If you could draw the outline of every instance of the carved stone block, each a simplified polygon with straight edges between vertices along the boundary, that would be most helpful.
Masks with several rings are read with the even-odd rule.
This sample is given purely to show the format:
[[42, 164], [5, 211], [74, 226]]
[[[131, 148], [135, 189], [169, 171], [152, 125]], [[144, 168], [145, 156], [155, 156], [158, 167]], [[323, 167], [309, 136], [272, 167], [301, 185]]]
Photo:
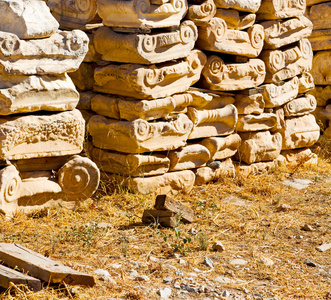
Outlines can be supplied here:
[[272, 109], [274, 114], [275, 114], [277, 118], [277, 122], [275, 126], [271, 129], [269, 130], [273, 133], [281, 131], [285, 126], [285, 118], [284, 111], [283, 107], [277, 107]]
[[248, 94], [236, 93], [235, 98], [236, 99], [235, 104], [236, 107], [239, 115], [258, 114], [260, 114], [264, 112], [265, 103], [263, 95], [258, 91], [255, 92], [257, 93]]
[[168, 157], [170, 160], [170, 171], [174, 171], [190, 169], [196, 168], [204, 165], [210, 159], [210, 154], [207, 148], [200, 144], [191, 144], [169, 152]]
[[304, 73], [298, 77], [299, 79], [299, 94], [302, 94], [307, 92], [315, 88], [314, 80], [312, 74], [308, 72], [306, 72]]
[[295, 17], [303, 15], [305, 11], [306, 7], [306, 0], [263, 0], [261, 6], [257, 12], [257, 16], [258, 20], [266, 20], [281, 19]]
[[312, 34], [309, 36], [309, 40], [311, 43], [311, 44], [313, 51], [327, 50], [331, 50], [331, 29], [323, 29], [321, 30], [313, 30]]
[[235, 55], [240, 55], [253, 58], [259, 55], [263, 47], [264, 33], [263, 27], [261, 25], [255, 24], [246, 31], [233, 30], [227, 28], [226, 22], [222, 19], [215, 17], [205, 25], [199, 27], [199, 37], [196, 44], [199, 49]]
[[153, 99], [171, 96], [172, 94], [184, 92], [200, 78], [201, 71], [206, 62], [206, 57], [200, 50], [193, 50], [187, 58], [171, 62], [155, 65], [147, 66], [131, 64], [118, 65], [116, 64], [110, 64], [104, 67], [96, 68], [94, 76], [95, 82], [94, 90], [101, 92], [144, 99]]
[[216, 3], [217, 8], [221, 8], [230, 9], [228, 8], [234, 9], [240, 11], [250, 12], [254, 13], [257, 12], [261, 4], [261, 0], [215, 0], [215, 5]]
[[119, 121], [105, 118], [105, 117], [98, 115], [91, 117], [87, 126], [88, 130], [92, 137], [93, 143], [96, 147], [111, 150], [128, 153], [140, 153], [156, 151], [173, 150], [186, 144], [186, 140], [192, 129], [193, 125], [187, 116], [183, 114], [179, 114], [176, 119], [167, 122], [161, 121], [150, 123], [140, 119], [131, 122], [125, 121]]
[[236, 125], [238, 117], [237, 109], [234, 105], [230, 104], [223, 108], [211, 110], [198, 110], [192, 107], [189, 107], [187, 112], [188, 116], [192, 121], [194, 125], [193, 129], [188, 138], [188, 139], [203, 138], [213, 136], [221, 136], [228, 135], [234, 132]]
[[70, 32], [60, 31], [47, 38], [28, 40], [29, 41], [22, 40], [16, 35], [12, 33], [0, 32], [0, 73], [20, 75], [29, 75], [38, 74], [42, 75], [51, 74], [62, 74], [66, 72], [72, 72], [77, 70], [85, 55], [88, 49], [88, 38], [86, 34], [78, 29]]
[[77, 110], [48, 115], [34, 115], [0, 118], [0, 158], [5, 159], [25, 159], [41, 157], [60, 156], [80, 153], [82, 149], [83, 145], [85, 129], [85, 123], [81, 113]]
[[240, 134], [242, 141], [237, 153], [235, 154], [235, 158], [240, 161], [250, 164], [257, 162], [266, 161], [270, 161], [276, 159], [279, 155], [281, 151], [282, 145], [282, 136], [279, 132], [272, 135], [269, 131], [261, 131], [259, 132], [249, 132]]
[[313, 25], [310, 20], [303, 16], [298, 17], [279, 21], [275, 20], [267, 21], [260, 23], [264, 28], [265, 36], [265, 40], [266, 44], [264, 46], [265, 49], [276, 49], [286, 45], [294, 43], [298, 41], [303, 38], [309, 37], [313, 29]]
[[228, 29], [241, 30], [247, 29], [248, 28], [254, 25], [256, 17], [256, 15], [252, 13], [241, 13], [236, 10], [230, 9], [217, 9], [215, 16], [216, 17], [224, 20], [226, 23]]
[[277, 121], [277, 118], [275, 114], [271, 113], [263, 113], [259, 115], [240, 115], [238, 116], [238, 120], [236, 128], [236, 130], [240, 132], [257, 131], [264, 130], [268, 130], [272, 128], [276, 125]]
[[209, 21], [215, 16], [216, 12], [216, 6], [213, 0], [205, 0], [200, 4], [189, 4], [188, 12], [187, 13], [186, 18], [194, 22], [197, 26], [201, 26]]
[[284, 109], [284, 113], [286, 117], [293, 117], [302, 116], [311, 113], [316, 109], [316, 105], [317, 103], [315, 97], [312, 95], [306, 95], [308, 96], [301, 97], [293, 100], [285, 104], [283, 108]]
[[264, 173], [277, 167], [281, 163], [277, 160], [279, 160], [279, 156], [278, 158], [272, 161], [264, 162], [259, 162], [248, 165], [242, 164], [240, 164], [239, 169], [241, 175], [243, 176], [254, 175]]
[[319, 138], [320, 134], [320, 129], [315, 120], [315, 117], [310, 114], [309, 115], [305, 115], [301, 117], [296, 117], [285, 120], [285, 128], [281, 132], [283, 139], [283, 143], [282, 150], [294, 149], [299, 148], [309, 147], [316, 143]]
[[94, 83], [94, 72], [95, 66], [92, 64], [83, 62], [75, 72], [69, 73], [69, 75], [72, 80], [77, 88], [81, 91], [88, 91], [93, 89]]
[[103, 19], [103, 24], [110, 27], [114, 27], [147, 28], [161, 28], [165, 27], [178, 26], [181, 20], [186, 13], [188, 8], [186, 0], [178, 0], [162, 1], [158, 5], [153, 3], [157, 1], [143, 0], [131, 0], [125, 1], [103, 0], [98, 0], [97, 9], [98, 15]]
[[0, 25], [0, 31], [9, 32], [15, 34], [21, 39], [32, 39], [48, 37], [55, 33], [59, 29], [59, 24], [51, 14], [49, 9], [44, 1], [32, 0], [17, 1], [13, 0], [4, 0], [0, 2], [0, 16], [1, 20]]
[[303, 162], [310, 164], [316, 164], [318, 163], [318, 159], [317, 155], [310, 150], [310, 148], [301, 148], [299, 149], [289, 150], [285, 150], [281, 151], [281, 155], [286, 159], [287, 163], [289, 163], [302, 164]]
[[331, 75], [330, 71], [331, 65], [331, 51], [320, 51], [315, 54], [313, 60], [313, 66], [311, 72], [312, 75], [314, 79], [314, 83], [317, 85], [331, 85]]
[[198, 109], [208, 109], [206, 110], [222, 108], [230, 104], [234, 104], [235, 101], [234, 94], [223, 92], [212, 92], [209, 90], [204, 89], [194, 88], [191, 87], [187, 92], [192, 95], [194, 101], [190, 104], [187, 106], [191, 106]]
[[252, 88], [257, 86], [263, 83], [266, 75], [265, 66], [263, 62], [259, 59], [251, 59], [246, 63], [226, 63], [218, 56], [213, 55], [208, 57], [207, 63], [202, 71], [202, 76], [200, 84], [203, 88], [214, 90], [226, 91], [241, 90]]
[[87, 33], [88, 39], [89, 37], [88, 51], [85, 56], [84, 58], [84, 62], [97, 62], [101, 60], [101, 56], [95, 49], [94, 40], [94, 36], [96, 36], [92, 33]]
[[317, 106], [326, 106], [331, 98], [331, 86], [329, 85], [325, 86], [316, 86], [314, 90], [310, 91], [309, 94], [311, 94], [316, 97], [317, 102]]
[[[92, 110], [98, 114], [104, 116], [109, 117], [115, 119], [121, 119], [118, 105], [119, 101], [123, 99], [122, 97], [115, 96], [111, 95], [107, 95], [97, 94], [91, 99], [91, 110]], [[137, 119], [139, 118], [134, 118]]]
[[313, 24], [314, 30], [329, 29], [331, 28], [331, 22], [330, 18], [331, 10], [331, 3], [329, 2], [325, 2], [327, 3], [322, 3], [315, 5], [312, 6], [306, 10], [306, 15], [310, 20]]
[[232, 157], [237, 151], [241, 143], [241, 139], [239, 135], [235, 133], [225, 137], [211, 137], [204, 139], [199, 143], [203, 145], [208, 149], [208, 150], [210, 154], [210, 161], [217, 160], [222, 160], [226, 158]]
[[79, 100], [79, 95], [75, 88], [75, 87], [68, 75], [48, 76], [42, 76], [36, 75], [26, 76], [0, 75], [0, 115], [7, 115], [17, 113], [22, 113], [33, 112], [42, 110], [53, 111], [60, 111], [71, 110], [75, 108]]
[[182, 58], [187, 56], [193, 48], [198, 36], [198, 29], [192, 21], [184, 21], [180, 26], [178, 30], [168, 32], [144, 34], [136, 33], [122, 33], [116, 32], [111, 28], [104, 26], [97, 30], [94, 37], [94, 44], [96, 51], [102, 55], [102, 59], [106, 61], [112, 61], [130, 63], [149, 64], [165, 62], [174, 59]]

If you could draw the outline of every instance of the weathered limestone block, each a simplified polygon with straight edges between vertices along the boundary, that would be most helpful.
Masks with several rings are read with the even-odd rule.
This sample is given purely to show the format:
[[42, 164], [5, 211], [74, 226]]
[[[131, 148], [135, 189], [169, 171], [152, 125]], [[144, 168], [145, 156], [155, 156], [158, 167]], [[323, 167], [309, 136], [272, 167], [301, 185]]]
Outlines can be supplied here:
[[320, 3], [327, 2], [329, 2], [329, 0], [306, 0], [307, 7]]
[[236, 128], [237, 131], [242, 132], [253, 131], [268, 130], [274, 127], [277, 123], [277, 117], [275, 114], [271, 113], [263, 113], [259, 115], [240, 115], [238, 116], [238, 120]]
[[62, 74], [66, 72], [72, 72], [77, 70], [85, 55], [88, 49], [88, 38], [86, 34], [78, 29], [71, 31], [60, 31], [47, 38], [42, 39], [24, 40], [20, 40], [18, 36], [12, 33], [0, 32], [0, 73], [20, 75], [29, 75], [38, 74], [42, 75], [51, 74]]
[[264, 27], [265, 37], [265, 42], [264, 49], [276, 49], [286, 45], [294, 43], [298, 41], [303, 38], [309, 37], [313, 29], [313, 25], [311, 21], [307, 18], [303, 16], [293, 18], [280, 21], [276, 20], [267, 21], [259, 23]]
[[70, 29], [68, 30], [77, 29], [86, 29], [86, 24], [93, 22], [93, 20], [97, 18], [97, 0], [76, 0], [72, 1], [60, 0], [46, 0], [48, 6], [52, 12], [53, 15], [60, 24], [61, 29]]
[[331, 86], [329, 85], [325, 86], [316, 86], [314, 90], [310, 91], [309, 94], [311, 94], [316, 97], [317, 102], [317, 106], [326, 106], [331, 98]]
[[202, 87], [207, 89], [224, 91], [241, 90], [252, 88], [257, 86], [263, 83], [266, 75], [265, 66], [262, 60], [258, 59], [249, 59], [247, 63], [226, 63], [218, 56], [213, 55], [209, 56], [206, 64], [202, 71], [202, 77], [199, 83]]
[[91, 110], [92, 110], [98, 114], [104, 116], [109, 117], [115, 119], [121, 119], [118, 105], [119, 101], [123, 99], [124, 98], [112, 95], [108, 95], [96, 94], [91, 100]]
[[279, 82], [275, 84], [272, 83], [268, 84], [264, 84], [258, 88], [261, 88], [265, 103], [265, 107], [268, 108], [278, 107], [283, 105], [291, 100], [296, 98], [298, 94], [299, 88], [299, 80], [296, 76], [291, 79], [285, 82]]
[[[206, 110], [222, 108], [230, 104], [234, 104], [235, 102], [234, 94], [222, 92], [211, 92], [210, 90], [195, 88], [191, 88], [186, 92], [191, 94], [194, 100], [191, 104], [187, 105], [199, 109], [206, 109]], [[209, 101], [203, 100], [208, 98]]]
[[237, 151], [241, 143], [241, 139], [239, 135], [235, 133], [224, 137], [211, 137], [203, 139], [200, 143], [201, 144], [205, 146], [208, 150], [210, 154], [210, 161], [218, 160], [222, 160], [233, 156]]
[[[310, 43], [308, 39], [303, 39], [298, 42], [298, 44], [290, 47], [285, 50], [266, 50], [262, 51], [260, 57], [264, 62], [266, 66], [266, 74], [265, 83], [276, 83], [293, 77], [302, 73], [310, 71], [312, 67], [313, 59], [313, 54]], [[314, 76], [312, 72], [313, 78]]]
[[77, 109], [84, 110], [91, 110], [91, 102], [92, 98], [96, 96], [97, 94], [90, 91], [86, 91], [84, 92], [80, 92], [79, 95], [80, 96], [79, 101], [76, 107]]
[[131, 64], [118, 65], [116, 64], [110, 64], [104, 67], [96, 68], [94, 75], [95, 83], [94, 90], [100, 92], [144, 99], [153, 99], [171, 96], [172, 94], [184, 92], [193, 84], [199, 80], [202, 69], [206, 62], [206, 57], [200, 50], [193, 50], [187, 58], [171, 62], [155, 65], [147, 66]]
[[194, 125], [193, 129], [188, 138], [189, 139], [202, 138], [214, 136], [221, 136], [228, 135], [234, 132], [236, 125], [238, 117], [237, 109], [234, 105], [230, 104], [223, 108], [211, 110], [198, 110], [189, 106], [187, 114], [189, 118], [190, 118]]
[[55, 76], [37, 75], [25, 76], [1, 75], [0, 73], [0, 115], [7, 115], [17, 113], [22, 113], [33, 112], [42, 110], [53, 111], [60, 111], [71, 110], [75, 108], [79, 100], [79, 95], [71, 79], [65, 74]]
[[314, 79], [314, 83], [317, 85], [331, 85], [331, 74], [330, 70], [331, 66], [331, 51], [320, 51], [315, 54], [313, 60], [313, 66], [311, 72], [312, 75]]
[[281, 156], [280, 158], [279, 156], [278, 158], [272, 161], [264, 162], [259, 162], [248, 165], [242, 164], [240, 164], [239, 169], [240, 174], [244, 176], [253, 175], [264, 173], [277, 167], [282, 163], [282, 162], [278, 160], [282, 160]]
[[58, 156], [54, 157], [44, 157], [28, 159], [16, 160], [12, 160], [11, 162], [17, 169], [20, 173], [23, 172], [42, 171], [46, 171], [59, 170], [68, 160], [70, 156]]
[[131, 122], [108, 119], [102, 116], [98, 115], [91, 117], [87, 127], [90, 134], [91, 134], [94, 146], [99, 148], [111, 150], [128, 153], [140, 153], [156, 151], [173, 150], [186, 144], [186, 140], [192, 129], [193, 125], [189, 118], [183, 114], [179, 114], [176, 119], [167, 122], [161, 121], [150, 123], [144, 120], [139, 119]]
[[302, 148], [298, 149], [290, 150], [285, 150], [281, 151], [281, 155], [286, 159], [287, 163], [293, 163], [297, 164], [299, 163], [312, 164], [316, 164], [318, 163], [318, 159], [317, 154], [313, 153], [310, 149], [311, 148]]
[[246, 31], [234, 30], [228, 29], [225, 20], [215, 17], [213, 19], [204, 25], [199, 27], [199, 37], [196, 44], [199, 49], [235, 55], [240, 55], [253, 58], [258, 56], [262, 50], [264, 38], [264, 31], [262, 25], [255, 24]]
[[129, 154], [109, 151], [97, 148], [92, 146], [89, 150], [92, 160], [96, 163], [100, 170], [116, 174], [129, 175], [134, 177], [137, 176], [148, 176], [161, 175], [165, 173], [169, 170], [170, 160], [163, 154], [148, 154], [144, 155], [138, 154]]
[[177, 0], [163, 1], [159, 1], [141, 0], [115, 1], [110, 0], [97, 0], [97, 10], [98, 14], [102, 19], [104, 25], [111, 27], [121, 27], [140, 28], [144, 29], [151, 28], [161, 28], [165, 27], [178, 26], [181, 20], [187, 12], [188, 6], [186, 0]]
[[20, 116], [0, 118], [0, 158], [5, 159], [25, 159], [41, 157], [60, 156], [80, 153], [82, 149], [83, 145], [85, 129], [85, 123], [80, 111], [76, 110], [47, 115], [36, 115]]
[[200, 26], [209, 21], [215, 16], [216, 12], [216, 6], [213, 0], [205, 0], [200, 4], [189, 4], [188, 13], [187, 11], [186, 19], [188, 19], [192, 21], [198, 26]]
[[96, 51], [94, 43], [94, 36], [96, 35], [90, 33], [86, 33], [89, 39], [88, 50], [84, 58], [84, 62], [97, 62], [101, 60], [101, 55]]
[[77, 88], [81, 91], [88, 91], [93, 89], [94, 83], [94, 72], [95, 66], [92, 64], [83, 62], [75, 72], [69, 73], [69, 75], [72, 80]]
[[283, 139], [283, 143], [282, 150], [294, 149], [299, 148], [309, 147], [316, 143], [319, 138], [320, 134], [320, 129], [315, 120], [315, 117], [310, 114], [309, 115], [305, 115], [301, 117], [296, 117], [285, 120], [285, 128], [281, 132]]
[[208, 161], [210, 157], [210, 154], [207, 148], [200, 144], [191, 144], [169, 152], [168, 157], [170, 160], [170, 171], [176, 171], [196, 168], [205, 165]]
[[240, 13], [236, 10], [230, 9], [217, 9], [215, 16], [216, 17], [224, 20], [226, 23], [228, 29], [241, 30], [247, 29], [248, 28], [254, 25], [256, 17], [256, 15], [252, 13]]
[[238, 111], [238, 114], [241, 115], [256, 114], [260, 114], [264, 112], [265, 104], [264, 98], [262, 94], [260, 93], [260, 89], [249, 89], [251, 90], [243, 91], [241, 94], [240, 92], [236, 93], [235, 98], [235, 105]]
[[282, 19], [300, 16], [304, 14], [306, 7], [306, 0], [263, 0], [261, 6], [257, 12], [257, 16], [258, 20], [265, 20]]
[[311, 35], [309, 36], [309, 40], [311, 43], [311, 44], [313, 51], [327, 50], [331, 50], [331, 29], [322, 29], [320, 30], [313, 30]]
[[235, 169], [232, 161], [231, 158], [229, 158], [223, 161], [215, 161], [211, 163], [212, 167], [208, 166], [197, 168], [194, 172], [196, 177], [195, 181], [195, 185], [202, 185], [212, 181], [216, 181], [224, 177], [229, 178], [233, 178], [235, 175]]
[[285, 126], [285, 116], [283, 107], [277, 107], [272, 109], [273, 113], [275, 114], [277, 118], [277, 122], [275, 126], [271, 129], [269, 130], [273, 133], [281, 131]]
[[324, 109], [321, 113], [330, 121], [331, 121], [331, 104], [330, 104], [326, 106], [325, 111]]
[[192, 21], [184, 21], [180, 26], [178, 30], [167, 32], [145, 34], [135, 33], [124, 33], [116, 32], [111, 28], [104, 26], [97, 30], [94, 37], [94, 43], [96, 51], [102, 55], [102, 59], [106, 61], [112, 61], [130, 63], [149, 64], [165, 62], [174, 59], [182, 58], [187, 56], [193, 48], [198, 36], [198, 29]]
[[214, 1], [215, 3], [217, 8], [221, 8], [230, 9], [228, 8], [234, 9], [240, 11], [250, 12], [254, 13], [257, 12], [261, 4], [261, 0], [216, 0]]
[[12, 0], [4, 0], [0, 2], [0, 16], [1, 20], [0, 25], [0, 31], [10, 32], [16, 35], [21, 39], [32, 39], [48, 37], [55, 33], [59, 29], [59, 24], [51, 14], [49, 9], [44, 1], [36, 0], [24, 0], [20, 1]]
[[306, 72], [304, 73], [298, 77], [299, 79], [299, 94], [302, 94], [307, 92], [315, 88], [314, 80], [312, 75], [308, 72]]
[[279, 132], [272, 135], [269, 131], [261, 131], [259, 132], [249, 132], [240, 134], [242, 141], [237, 153], [235, 154], [235, 158], [240, 161], [250, 164], [257, 162], [266, 161], [270, 161], [276, 159], [279, 155], [281, 151], [282, 145], [282, 136]]
[[145, 177], [132, 177], [128, 178], [121, 176], [115, 176], [109, 177], [119, 182], [121, 186], [125, 186], [134, 193], [140, 193], [145, 195], [150, 194], [170, 194], [175, 195], [180, 192], [185, 193], [189, 193], [192, 189], [194, 185], [195, 179], [195, 174], [190, 170], [182, 170], [184, 171], [170, 172], [166, 173], [162, 175], [157, 176]]
[[315, 97], [312, 95], [308, 95], [303, 97], [297, 98], [285, 104], [283, 108], [284, 109], [284, 113], [286, 117], [293, 117], [302, 116], [311, 113], [316, 109], [316, 105], [317, 103]]
[[331, 12], [331, 2], [325, 2], [327, 3], [323, 3], [315, 5], [314, 5], [307, 9], [306, 14], [306, 15], [310, 20], [313, 24], [314, 30], [329, 29], [331, 28], [331, 22], [330, 18]]

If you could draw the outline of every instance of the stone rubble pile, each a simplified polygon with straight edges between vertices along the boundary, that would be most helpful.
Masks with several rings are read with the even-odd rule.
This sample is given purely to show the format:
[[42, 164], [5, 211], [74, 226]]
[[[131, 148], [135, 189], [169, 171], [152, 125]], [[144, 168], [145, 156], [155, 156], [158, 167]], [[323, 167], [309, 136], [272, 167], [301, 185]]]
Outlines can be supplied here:
[[76, 155], [82, 151], [85, 134], [85, 122], [80, 111], [75, 108], [79, 100], [79, 94], [67, 73], [77, 70], [88, 49], [88, 37], [80, 30], [68, 31], [58, 31], [59, 24], [53, 17], [44, 1], [32, 0], [17, 1], [7, 0], [0, 2], [0, 83], [0, 157], [1, 161], [0, 180], [0, 209], [9, 216], [19, 210], [27, 211], [61, 202], [65, 206], [72, 207], [77, 201], [89, 198], [97, 189], [100, 177], [98, 168], [90, 159]]

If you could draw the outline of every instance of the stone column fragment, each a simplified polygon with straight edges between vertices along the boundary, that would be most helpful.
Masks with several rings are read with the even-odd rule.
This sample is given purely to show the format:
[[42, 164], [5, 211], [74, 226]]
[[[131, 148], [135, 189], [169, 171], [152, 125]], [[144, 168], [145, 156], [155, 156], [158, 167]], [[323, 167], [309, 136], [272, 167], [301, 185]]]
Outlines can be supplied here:
[[215, 4], [216, 4], [217, 8], [234, 9], [239, 11], [250, 12], [254, 13], [257, 12], [260, 6], [262, 1], [260, 0], [214, 0]]
[[306, 0], [263, 0], [261, 6], [257, 12], [257, 16], [258, 20], [266, 20], [283, 19], [300, 16], [304, 14], [306, 7]]
[[248, 28], [254, 25], [256, 19], [256, 15], [252, 13], [241, 13], [236, 10], [230, 9], [217, 9], [215, 16], [217, 18], [223, 19], [225, 22], [227, 26], [227, 28], [237, 30], [243, 30]]
[[238, 116], [238, 120], [236, 128], [236, 130], [240, 132], [257, 131], [264, 130], [268, 130], [276, 126], [277, 122], [277, 117], [275, 114], [271, 113], [263, 113], [259, 115], [240, 115]]
[[311, 73], [314, 79], [315, 84], [318, 85], [331, 85], [331, 75], [330, 71], [331, 65], [331, 51], [320, 51], [315, 54], [312, 62], [313, 66], [311, 72]]
[[205, 0], [200, 4], [189, 4], [188, 12], [187, 13], [186, 18], [194, 22], [197, 26], [201, 26], [209, 21], [215, 16], [216, 12], [216, 6], [213, 0]]
[[307, 96], [297, 98], [285, 104], [283, 108], [284, 108], [284, 113], [286, 117], [296, 117], [305, 115], [311, 113], [316, 109], [316, 105], [317, 103], [315, 97], [311, 95], [307, 95]]
[[251, 89], [246, 91], [248, 92], [243, 91], [241, 94], [240, 92], [236, 93], [235, 98], [236, 99], [235, 104], [236, 107], [239, 115], [258, 114], [260, 114], [264, 112], [265, 104], [264, 97], [261, 93], [261, 91], [258, 87], [258, 89]]

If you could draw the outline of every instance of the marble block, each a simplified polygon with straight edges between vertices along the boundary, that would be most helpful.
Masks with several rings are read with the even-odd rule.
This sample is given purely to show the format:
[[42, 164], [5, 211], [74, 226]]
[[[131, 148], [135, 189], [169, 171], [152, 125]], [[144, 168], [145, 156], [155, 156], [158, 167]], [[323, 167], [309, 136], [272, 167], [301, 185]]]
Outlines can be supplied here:
[[236, 128], [237, 131], [242, 132], [254, 131], [267, 130], [272, 129], [275, 125], [276, 127], [277, 120], [277, 116], [273, 113], [263, 113], [259, 115], [240, 115], [238, 116], [238, 120]]
[[247, 29], [248, 28], [254, 25], [256, 19], [256, 15], [252, 13], [240, 13], [239, 11], [232, 9], [220, 9], [220, 8], [216, 10], [215, 18], [216, 17], [224, 20], [226, 24], [228, 29], [241, 30]]
[[277, 107], [272, 109], [272, 112], [276, 115], [277, 119], [276, 125], [272, 128], [271, 127], [270, 132], [274, 133], [277, 132], [281, 131], [285, 126], [285, 115], [283, 107]]
[[243, 176], [255, 175], [264, 173], [276, 168], [281, 164], [282, 164], [282, 157], [281, 159], [280, 156], [278, 158], [272, 161], [263, 162], [259, 162], [248, 165], [242, 163], [239, 167], [239, 173]]
[[261, 5], [257, 13], [257, 20], [266, 20], [283, 19], [300, 16], [304, 14], [306, 7], [306, 0], [263, 0]]
[[144, 120], [138, 119], [131, 122], [127, 121], [120, 121], [106, 118], [100, 115], [96, 115], [90, 118], [87, 128], [92, 137], [93, 145], [99, 148], [127, 153], [140, 153], [156, 151], [173, 150], [185, 145], [188, 136], [191, 132], [193, 125], [192, 121], [184, 114], [180, 114], [172, 120], [166, 121], [148, 122]]
[[205, 0], [200, 3], [189, 4], [188, 13], [187, 11], [186, 19], [188, 19], [194, 22], [197, 26], [201, 26], [209, 21], [215, 16], [216, 12], [216, 6], [213, 0]]
[[316, 109], [316, 105], [317, 103], [315, 97], [313, 95], [309, 95], [301, 97], [300, 97], [290, 101], [283, 106], [285, 117], [296, 117], [305, 115], [311, 113]]
[[313, 62], [312, 61], [313, 66], [311, 72], [312, 75], [314, 79], [314, 83], [317, 85], [331, 85], [331, 75], [330, 71], [331, 65], [331, 51], [319, 51], [314, 55]]
[[299, 94], [303, 94], [315, 88], [314, 80], [312, 74], [308, 72], [304, 72], [304, 73], [298, 76], [299, 80]]
[[306, 13], [307, 18], [309, 18], [313, 25], [314, 29], [314, 31], [316, 30], [327, 29], [331, 29], [331, 22], [330, 18], [331, 10], [331, 2], [324, 2], [326, 3], [321, 3], [316, 5], [310, 6], [312, 7], [307, 8]]
[[[124, 99], [125, 98], [114, 95], [111, 95], [95, 94], [91, 99], [91, 110], [92, 110], [98, 114], [104, 116], [114, 119], [118, 119], [117, 120], [121, 119], [118, 104], [120, 100]], [[139, 118], [135, 118], [133, 119], [137, 119]]]
[[318, 162], [318, 156], [309, 149], [311, 148], [299, 148], [301, 149], [285, 150], [281, 151], [281, 155], [286, 159], [287, 163], [302, 164], [303, 162], [306, 164], [317, 164]]
[[254, 13], [257, 12], [260, 6], [262, 1], [260, 0], [214, 0], [215, 3], [217, 8], [234, 9], [239, 11], [250, 12]]
[[[194, 100], [191, 104], [187, 105], [199, 109], [206, 109], [206, 110], [222, 108], [230, 104], [234, 104], [235, 102], [234, 94], [230, 93], [222, 92], [217, 92], [215, 91], [211, 92], [210, 90], [195, 88], [192, 87], [186, 92], [191, 94]], [[208, 97], [208, 102], [207, 100], [203, 101]]]
[[199, 80], [202, 69], [206, 62], [206, 57], [200, 50], [192, 50], [187, 58], [156, 65], [146, 66], [135, 64], [125, 64], [121, 65], [115, 64], [109, 64], [108, 66], [96, 68], [94, 75], [95, 82], [94, 91], [144, 99], [155, 99], [170, 96], [176, 93], [184, 92], [192, 85]]
[[260, 114], [264, 112], [265, 104], [264, 97], [261, 93], [261, 89], [249, 89], [245, 94], [243, 90], [243, 93], [238, 92], [235, 96], [235, 105], [238, 111], [238, 114], [241, 115], [256, 114]]
[[309, 41], [311, 42], [312, 50], [314, 51], [327, 50], [331, 50], [331, 28], [329, 29], [313, 30], [312, 34], [309, 37]]
[[311, 94], [316, 97], [317, 102], [317, 106], [326, 106], [331, 98], [331, 86], [329, 85], [325, 86], [315, 86], [315, 89], [311, 91], [309, 91], [309, 94]]
[[[84, 62], [96, 62], [101, 61], [101, 55], [96, 51], [94, 43], [94, 33], [92, 33], [86, 32], [87, 35], [89, 39], [88, 50], [84, 58]], [[94, 32], [93, 30], [92, 32]]]

